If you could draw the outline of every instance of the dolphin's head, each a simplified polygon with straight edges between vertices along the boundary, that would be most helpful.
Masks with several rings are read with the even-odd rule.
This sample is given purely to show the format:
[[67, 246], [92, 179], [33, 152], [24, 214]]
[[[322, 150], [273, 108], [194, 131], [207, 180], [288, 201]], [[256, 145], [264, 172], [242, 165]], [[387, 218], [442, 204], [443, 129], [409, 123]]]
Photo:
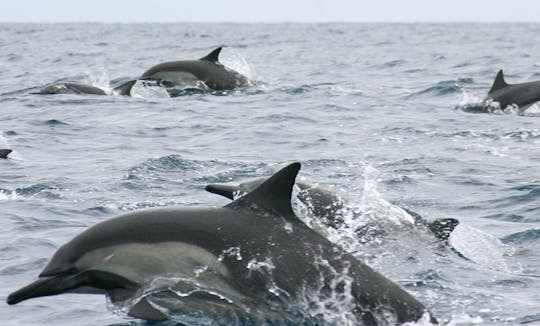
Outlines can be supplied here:
[[205, 189], [209, 192], [223, 196], [232, 200], [236, 198], [240, 197], [254, 190], [267, 180], [265, 177], [257, 179], [235, 185], [219, 184], [211, 184], [206, 186]]

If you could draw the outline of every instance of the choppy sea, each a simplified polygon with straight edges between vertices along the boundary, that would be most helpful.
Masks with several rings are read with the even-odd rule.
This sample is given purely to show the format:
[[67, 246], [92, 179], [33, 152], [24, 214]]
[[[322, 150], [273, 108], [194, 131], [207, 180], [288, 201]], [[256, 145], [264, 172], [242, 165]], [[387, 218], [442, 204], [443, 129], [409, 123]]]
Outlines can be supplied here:
[[[4, 303], [8, 294], [35, 279], [57, 248], [87, 227], [123, 212], [165, 205], [222, 206], [229, 200], [203, 191], [206, 184], [236, 182], [268, 176], [289, 162], [302, 162], [299, 179], [335, 191], [370, 218], [393, 221], [399, 218], [396, 207], [407, 207], [429, 220], [453, 216], [461, 222], [450, 238], [450, 245], [461, 254], [428, 246], [418, 234], [400, 234], [364, 243], [334, 233], [333, 239], [421, 300], [444, 325], [540, 325], [540, 107], [534, 106], [522, 115], [511, 110], [482, 114], [463, 112], [462, 106], [484, 98], [500, 68], [510, 83], [540, 79], [540, 24], [87, 24], [0, 24], [0, 148], [13, 148], [11, 158], [0, 162], [0, 300]], [[108, 88], [110, 83], [137, 76], [155, 64], [165, 61], [200, 58], [221, 44], [225, 46], [220, 61], [257, 82], [249, 89], [213, 94], [196, 94], [172, 98], [158, 88], [135, 87], [133, 97], [81, 95], [40, 96], [28, 94], [49, 83], [75, 81]], [[0, 302], [1, 325], [90, 325], [137, 324], [141, 322], [114, 313], [103, 296], [71, 294], [30, 300], [12, 307]]]

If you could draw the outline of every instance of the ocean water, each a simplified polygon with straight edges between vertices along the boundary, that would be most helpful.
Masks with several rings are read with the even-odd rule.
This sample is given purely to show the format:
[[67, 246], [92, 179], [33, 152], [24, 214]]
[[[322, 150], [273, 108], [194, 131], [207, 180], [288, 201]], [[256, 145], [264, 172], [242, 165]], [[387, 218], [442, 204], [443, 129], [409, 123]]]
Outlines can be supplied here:
[[[504, 69], [507, 82], [514, 83], [540, 79], [540, 45], [535, 37], [540, 31], [540, 24], [0, 24], [0, 147], [13, 148], [11, 159], [0, 162], [0, 298], [4, 303], [8, 294], [35, 279], [56, 249], [89, 226], [126, 211], [166, 205], [199, 206], [225, 206], [227, 199], [203, 191], [206, 184], [244, 181], [269, 175], [290, 162], [302, 162], [299, 179], [335, 191], [348, 199], [352, 209], [386, 226], [389, 236], [358, 242], [346, 228], [328, 235], [333, 240], [406, 289], [427, 306], [444, 325], [505, 325], [540, 324], [540, 108], [535, 105], [522, 115], [510, 110], [481, 114], [466, 113], [460, 108], [483, 99], [499, 69]], [[164, 61], [201, 58], [217, 46], [225, 45], [221, 61], [257, 82], [248, 89], [215, 94], [199, 94], [170, 98], [160, 88], [135, 87], [133, 97], [78, 95], [39, 96], [28, 94], [49, 83], [67, 81], [83, 82], [110, 89], [109, 84], [137, 76], [153, 65]], [[143, 323], [114, 312], [103, 296], [71, 294], [30, 300], [12, 307], [0, 302], [1, 325], [102, 325]], [[397, 232], [404, 213], [398, 207], [407, 207], [429, 220], [451, 216], [461, 221], [449, 240], [454, 252], [425, 240], [422, 232]], [[337, 312], [327, 311], [330, 324]], [[363, 222], [351, 220], [349, 227]]]

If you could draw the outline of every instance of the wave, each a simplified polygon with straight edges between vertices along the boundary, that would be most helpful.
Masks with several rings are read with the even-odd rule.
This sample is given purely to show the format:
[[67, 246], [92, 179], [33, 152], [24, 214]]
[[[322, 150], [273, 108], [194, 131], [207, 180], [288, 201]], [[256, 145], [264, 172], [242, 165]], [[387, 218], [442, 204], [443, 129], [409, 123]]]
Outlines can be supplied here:
[[62, 185], [54, 183], [40, 183], [32, 185], [18, 188], [14, 190], [4, 189], [0, 189], [0, 200], [17, 200], [25, 198], [38, 197], [48, 199], [60, 199], [63, 197], [61, 193], [65, 189]]
[[463, 78], [456, 80], [450, 80], [438, 82], [436, 85], [429, 87], [421, 91], [412, 94], [407, 97], [410, 98], [421, 96], [443, 96], [462, 92], [462, 86], [460, 85], [467, 84], [472, 84], [473, 80], [470, 78]]
[[504, 243], [521, 244], [539, 243], [540, 239], [540, 229], [531, 229], [524, 231], [515, 233], [508, 235], [501, 239]]

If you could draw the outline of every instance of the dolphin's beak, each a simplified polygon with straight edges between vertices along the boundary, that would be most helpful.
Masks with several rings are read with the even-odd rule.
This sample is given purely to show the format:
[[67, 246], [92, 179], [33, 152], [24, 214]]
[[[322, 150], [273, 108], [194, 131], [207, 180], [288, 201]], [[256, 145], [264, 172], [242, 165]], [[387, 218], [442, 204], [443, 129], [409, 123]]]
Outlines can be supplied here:
[[217, 184], [210, 184], [205, 187], [205, 190], [209, 192], [223, 196], [232, 200], [234, 199], [234, 194], [239, 190], [238, 186], [229, 185]]
[[13, 305], [25, 300], [38, 297], [47, 296], [63, 293], [70, 288], [66, 283], [64, 277], [52, 276], [54, 277], [50, 277], [40, 278], [34, 282], [10, 294], [7, 299], [7, 303], [10, 305]]

